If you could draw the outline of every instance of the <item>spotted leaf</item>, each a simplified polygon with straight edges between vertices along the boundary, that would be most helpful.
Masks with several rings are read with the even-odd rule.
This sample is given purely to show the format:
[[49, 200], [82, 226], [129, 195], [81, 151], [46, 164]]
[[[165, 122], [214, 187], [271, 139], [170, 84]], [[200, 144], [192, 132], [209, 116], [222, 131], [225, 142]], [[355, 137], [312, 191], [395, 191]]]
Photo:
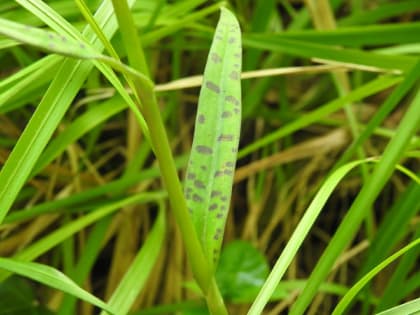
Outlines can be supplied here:
[[222, 8], [221, 16], [216, 29], [207, 61], [200, 93], [193, 142], [185, 183], [185, 197], [204, 251], [211, 265], [215, 266], [218, 259], [231, 196], [233, 178], [240, 134], [241, 110], [241, 86], [240, 82], [241, 62], [241, 37], [239, 25], [234, 15], [226, 9]]

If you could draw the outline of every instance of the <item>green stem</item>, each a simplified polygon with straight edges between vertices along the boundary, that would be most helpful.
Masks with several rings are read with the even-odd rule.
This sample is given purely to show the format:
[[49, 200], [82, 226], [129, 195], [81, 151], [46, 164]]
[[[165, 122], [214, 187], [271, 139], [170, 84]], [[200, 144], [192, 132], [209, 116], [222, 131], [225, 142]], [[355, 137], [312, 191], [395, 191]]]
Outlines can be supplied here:
[[221, 295], [214, 278], [213, 276], [212, 280], [208, 293], [206, 297], [206, 302], [211, 315], [228, 315], [228, 313], [222, 296]]
[[149, 71], [144, 53], [134, 22], [131, 12], [126, 0], [112, 0], [113, 5], [122, 37], [127, 53], [130, 66], [139, 71], [143, 73], [148, 77], [150, 77]]
[[[161, 171], [162, 179], [168, 193], [170, 203], [184, 242], [191, 267], [196, 280], [206, 298], [209, 309], [212, 315], [226, 315], [228, 314], [219, 290], [213, 276], [211, 267], [206, 259], [187, 208], [187, 204], [183, 192], [163, 122], [157, 102], [153, 84], [147, 77], [150, 77], [143, 49], [134, 23], [133, 18], [126, 1], [116, 0], [112, 0], [114, 8], [120, 28], [121, 33], [127, 52], [129, 63], [134, 69], [146, 75], [131, 75], [135, 88], [135, 93], [141, 101], [141, 109], [149, 129], [151, 143]], [[128, 69], [123, 69], [124, 73]]]
[[152, 85], [145, 81], [141, 83], [139, 79], [135, 79], [136, 90], [143, 102], [143, 113], [150, 130], [150, 138], [152, 142], [155, 154], [159, 164], [164, 184], [168, 192], [170, 202], [184, 241], [192, 270], [199, 285], [205, 294], [209, 288], [211, 276], [210, 268], [204, 254], [193, 224], [187, 209], [187, 205], [183, 193], [164, 126], [161, 117]]

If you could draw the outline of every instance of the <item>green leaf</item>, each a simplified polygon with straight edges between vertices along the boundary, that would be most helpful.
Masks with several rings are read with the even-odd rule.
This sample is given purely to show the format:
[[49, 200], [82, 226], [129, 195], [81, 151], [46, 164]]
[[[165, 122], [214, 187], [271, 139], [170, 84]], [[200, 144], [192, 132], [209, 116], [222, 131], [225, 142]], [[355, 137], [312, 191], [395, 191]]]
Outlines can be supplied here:
[[277, 38], [281, 39], [296, 40], [311, 43], [333, 45], [341, 45], [353, 47], [358, 47], [364, 45], [384, 45], [408, 43], [417, 43], [420, 30], [420, 23], [398, 23], [375, 25], [370, 25], [356, 26], [331, 30], [324, 30], [320, 32], [319, 30], [306, 30], [283, 32], [276, 34], [264, 34], [252, 35], [257, 39], [269, 41]]
[[223, 249], [215, 276], [223, 297], [234, 302], [245, 302], [254, 300], [268, 275], [269, 269], [268, 264], [264, 256], [248, 242], [238, 240], [230, 243]]
[[[339, 315], [343, 314], [346, 309], [352, 301], [364, 286], [376, 275], [386, 267], [408, 251], [414, 247], [420, 244], [420, 237], [407, 245], [383, 261], [370, 271], [351, 288], [342, 299], [338, 304], [334, 310], [332, 315]], [[419, 311], [418, 305], [415, 311]]]
[[[50, 138], [60, 122], [66, 111], [87, 77], [93, 66], [90, 61], [79, 61], [68, 59], [64, 59], [48, 89], [35, 111], [5, 163], [2, 168], [0, 174], [0, 222], [2, 222], [17, 196]], [[109, 37], [111, 38], [117, 27], [115, 22], [112, 18], [112, 12], [109, 5], [104, 5], [99, 7], [95, 15], [103, 28], [105, 33]], [[89, 28], [85, 28], [83, 33], [86, 38], [97, 50], [101, 49], [101, 45], [90, 31]], [[134, 1], [130, 0], [130, 4]]]
[[332, 192], [345, 175], [355, 167], [361, 164], [370, 161], [370, 159], [366, 159], [364, 160], [354, 161], [346, 164], [334, 171], [325, 181], [306, 210], [304, 215], [295, 229], [286, 246], [279, 257], [259, 293], [248, 312], [248, 315], [254, 315], [261, 314], [265, 306], [271, 298], [279, 283], [310, 230], [315, 221], [318, 217]]
[[164, 203], [160, 201], [160, 207], [157, 219], [143, 246], [136, 256], [129, 269], [124, 275], [115, 291], [108, 302], [109, 306], [119, 310], [120, 314], [125, 314], [129, 311], [136, 299], [138, 294], [144, 287], [152, 269], [156, 262], [162, 247], [163, 241], [165, 235], [166, 223], [164, 207]]
[[17, 261], [12, 259], [0, 257], [0, 268], [20, 275], [42, 283], [50, 287], [55, 288], [61, 291], [75, 296], [101, 308], [114, 315], [115, 311], [111, 310], [106, 303], [91, 294], [80, 287], [65, 275], [56, 269], [49, 266], [43, 265], [38, 263]]
[[226, 9], [222, 9], [220, 21], [217, 26], [204, 73], [203, 84], [201, 88], [192, 149], [187, 171], [185, 187], [185, 193], [187, 204], [192, 216], [198, 236], [210, 265], [216, 264], [219, 255], [231, 194], [234, 170], [240, 133], [241, 93], [240, 79], [241, 59], [241, 41], [239, 25], [233, 14]]
[[403, 314], [416, 315], [420, 309], [420, 298], [413, 300], [395, 307], [391, 308], [387, 310], [377, 314], [378, 315], [398, 315]]
[[0, 19], [0, 33], [8, 37], [27, 44], [35, 46], [47, 51], [52, 51], [67, 56], [89, 59], [97, 58], [100, 54], [88, 44], [66, 35], [44, 30], [42, 29], [14, 22], [1, 18]]
[[0, 315], [52, 315], [52, 313], [47, 309], [40, 305], [36, 298], [32, 287], [23, 279], [19, 277], [14, 276], [1, 283], [0, 284]]

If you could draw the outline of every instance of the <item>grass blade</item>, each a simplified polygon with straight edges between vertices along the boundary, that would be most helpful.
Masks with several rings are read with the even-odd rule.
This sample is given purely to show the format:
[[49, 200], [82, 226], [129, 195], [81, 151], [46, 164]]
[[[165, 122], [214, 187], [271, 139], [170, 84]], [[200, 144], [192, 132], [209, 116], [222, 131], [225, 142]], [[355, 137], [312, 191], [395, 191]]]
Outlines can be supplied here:
[[408, 302], [400, 305], [396, 307], [391, 308], [387, 310], [377, 314], [378, 315], [398, 315], [405, 314], [416, 315], [417, 313], [420, 309], [420, 298]]
[[277, 261], [270, 274], [250, 309], [247, 315], [257, 315], [261, 314], [265, 306], [273, 294], [280, 281], [287, 269], [296, 253], [300, 247], [306, 236], [328, 199], [334, 189], [346, 174], [359, 165], [368, 161], [369, 160], [363, 160], [359, 161], [356, 161], [346, 164], [338, 169], [333, 173], [327, 179], [318, 192], [309, 206], [300, 222]]
[[372, 175], [362, 188], [336, 232], [317, 264], [308, 281], [308, 284], [294, 305], [290, 313], [292, 315], [302, 315], [316, 293], [319, 286], [327, 276], [337, 257], [353, 237], [365, 216], [365, 209], [370, 207], [393, 172], [395, 165], [406, 149], [411, 138], [415, 133], [419, 126], [420, 120], [420, 92], [418, 92], [403, 118], [399, 126], [395, 135], [387, 146], [381, 159], [374, 169]]
[[185, 194], [189, 210], [192, 215], [196, 230], [206, 256], [211, 266], [217, 262], [230, 200], [234, 170], [240, 134], [241, 110], [241, 93], [240, 80], [241, 58], [241, 42], [239, 26], [234, 15], [226, 9], [222, 9], [221, 17], [217, 26], [204, 74], [203, 85], [200, 92], [199, 102], [192, 149], [187, 171], [185, 186]]
[[0, 19], [0, 34], [24, 43], [38, 47], [46, 51], [52, 51], [65, 56], [75, 57], [85, 59], [93, 59], [101, 55], [90, 46], [81, 41], [76, 40], [69, 36], [65, 35], [18, 23], [1, 18]]
[[345, 295], [333, 311], [332, 315], [340, 315], [344, 312], [347, 307], [364, 286], [378, 273], [387, 266], [409, 250], [416, 246], [420, 244], [420, 239], [416, 239], [383, 261], [369, 272], [352, 287]]
[[241, 158], [279, 139], [315, 122], [320, 120], [330, 114], [344, 107], [346, 103], [357, 101], [366, 97], [372, 95], [393, 85], [400, 82], [403, 78], [391, 76], [381, 76], [375, 79], [374, 79], [344, 96], [327, 103], [312, 111], [305, 114], [281, 128], [261, 138], [245, 147], [239, 152], [238, 157]]
[[29, 262], [23, 262], [7, 258], [0, 257], [0, 268], [20, 275], [29, 278], [66, 293], [70, 294], [101, 308], [112, 314], [117, 314], [106, 303], [81, 288], [69, 278], [58, 270], [48, 266], [37, 263]]
[[[113, 309], [118, 309], [121, 314], [127, 314], [144, 285], [153, 267], [156, 262], [161, 249], [165, 233], [166, 226], [164, 206], [163, 202], [160, 202], [160, 207], [158, 216], [153, 228], [149, 234], [144, 244], [119, 284], [117, 288], [108, 302], [109, 307]], [[105, 315], [103, 311], [100, 315]]]
[[[90, 62], [85, 62], [65, 59], [48, 90], [41, 101], [32, 117], [9, 156], [0, 173], [0, 222], [2, 222], [40, 155], [69, 106], [71, 102], [76, 95], [93, 66]], [[104, 29], [107, 36], [111, 36], [116, 30], [116, 26], [115, 21], [111, 20], [111, 12], [105, 4], [98, 10], [97, 15], [101, 16], [101, 25]], [[92, 34], [88, 39], [93, 42], [95, 46], [100, 47], [100, 45]], [[85, 29], [85, 34], [89, 33], [89, 29]]]

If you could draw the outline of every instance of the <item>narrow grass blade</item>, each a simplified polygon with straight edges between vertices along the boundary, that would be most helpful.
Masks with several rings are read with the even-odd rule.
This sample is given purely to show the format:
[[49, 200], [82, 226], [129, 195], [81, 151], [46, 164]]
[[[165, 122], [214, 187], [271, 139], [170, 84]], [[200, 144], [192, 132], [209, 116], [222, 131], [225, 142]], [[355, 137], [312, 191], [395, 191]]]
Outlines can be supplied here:
[[240, 80], [241, 58], [241, 41], [239, 25], [233, 14], [226, 9], [222, 9], [220, 20], [217, 27], [205, 69], [203, 83], [200, 93], [192, 150], [187, 170], [185, 185], [185, 193], [188, 207], [193, 219], [198, 236], [210, 265], [216, 264], [218, 258], [231, 194], [233, 177], [240, 134], [241, 110], [241, 91]]
[[84, 113], [78, 117], [61, 133], [54, 139], [49, 144], [37, 162], [31, 175], [33, 175], [39, 172], [67, 148], [67, 146], [75, 141], [101, 123], [127, 108], [127, 105], [120, 96], [116, 96], [96, 106], [92, 106]]
[[94, 50], [91, 46], [83, 42], [76, 40], [72, 37], [61, 34], [22, 24], [0, 18], [0, 34], [24, 43], [38, 47], [46, 51], [52, 51], [62, 55], [86, 59], [91, 59], [96, 58], [101, 55]]
[[261, 314], [265, 306], [272, 296], [281, 279], [289, 266], [293, 258], [297, 252], [316, 219], [319, 215], [323, 207], [335, 188], [345, 175], [349, 173], [352, 169], [370, 160], [363, 160], [359, 161], [356, 161], [346, 164], [338, 169], [328, 177], [312, 201], [287, 244], [277, 261], [271, 272], [254, 302], [249, 310], [248, 315], [257, 315]]
[[281, 128], [280, 128], [250, 144], [244, 148], [239, 152], [238, 157], [241, 158], [273, 142], [302, 128], [318, 121], [330, 114], [344, 107], [346, 103], [354, 102], [374, 94], [400, 82], [402, 79], [401, 77], [387, 76], [382, 76], [374, 79], [344, 96], [327, 103], [312, 111], [305, 114]]
[[250, 309], [247, 315], [257, 315], [261, 314], [265, 306], [273, 294], [281, 279], [289, 266], [304, 240], [331, 194], [340, 181], [354, 168], [364, 163], [372, 162], [379, 163], [379, 161], [371, 158], [351, 162], [342, 166], [336, 170], [328, 177], [315, 196], [313, 200], [305, 212], [305, 214], [299, 223], [280, 256]]
[[343, 314], [345, 310], [355, 297], [366, 284], [377, 274], [383, 269], [398, 258], [409, 250], [416, 246], [420, 244], [420, 239], [416, 239], [407, 245], [397, 252], [386, 259], [377, 266], [370, 271], [351, 288], [345, 295], [333, 311], [332, 315], [339, 315]]
[[405, 314], [414, 315], [418, 314], [418, 313], [420, 309], [420, 298], [408, 302], [400, 305], [389, 309], [379, 313], [376, 314], [379, 315], [398, 315]]
[[251, 47], [258, 48], [275, 52], [281, 52], [292, 55], [309, 58], [319, 58], [334, 61], [375, 67], [392, 71], [397, 70], [405, 72], [410, 70], [417, 61], [415, 57], [409, 56], [396, 56], [386, 55], [364, 51], [356, 49], [331, 47], [330, 45], [324, 45], [279, 37], [265, 38], [261, 40], [258, 35], [251, 34], [244, 38], [244, 45]]
[[407, 148], [408, 143], [418, 129], [420, 121], [420, 92], [418, 92], [404, 115], [394, 136], [388, 144], [380, 161], [375, 167], [372, 175], [363, 187], [350, 208], [317, 264], [308, 280], [308, 284], [292, 308], [290, 314], [293, 315], [299, 315], [303, 314], [318, 290], [319, 285], [324, 281], [331, 269], [338, 256], [353, 238], [362, 221], [366, 214], [365, 209], [371, 206], [391, 175], [398, 160]]
[[[25, 261], [27, 262], [35, 259], [68, 238], [84, 228], [124, 207], [135, 204], [150, 202], [155, 202], [167, 196], [162, 192], [150, 192], [148, 193], [143, 193], [125, 198], [123, 200], [117, 201], [101, 207], [90, 213], [81, 217], [49, 234], [31, 245], [22, 250], [13, 257], [21, 261]], [[4, 281], [10, 274], [0, 269], [0, 281]]]
[[23, 262], [7, 258], [0, 258], [0, 268], [34, 280], [48, 286], [77, 297], [101, 308], [112, 314], [117, 314], [106, 303], [91, 294], [80, 287], [69, 278], [58, 270], [48, 266], [37, 263], [29, 262]]
[[[108, 302], [109, 307], [113, 309], [118, 309], [120, 314], [127, 314], [137, 297], [137, 296], [144, 286], [152, 269], [155, 264], [161, 249], [166, 229], [165, 212], [163, 202], [160, 202], [160, 207], [157, 219], [145, 242], [128, 270], [125, 274], [115, 291]], [[105, 315], [105, 311], [100, 314]]]
[[278, 35], [269, 34], [253, 35], [261, 40], [270, 40], [274, 38], [278, 38], [296, 40], [321, 44], [334, 45], [343, 45], [349, 47], [359, 47], [365, 45], [385, 45], [409, 43], [417, 43], [420, 30], [420, 23], [417, 22], [413, 23], [398, 23], [375, 25], [368, 25], [334, 29], [335, 30], [324, 30], [321, 32], [314, 30], [294, 31], [278, 33]]
[[[63, 65], [59, 68], [55, 77], [19, 139], [0, 172], [0, 222], [2, 222], [33, 168], [42, 151], [76, 95], [93, 66], [90, 62], [86, 62], [64, 59]], [[116, 21], [111, 19], [112, 13], [110, 6], [105, 3], [98, 10], [95, 15], [99, 19], [101, 27], [103, 27], [105, 33], [109, 38], [116, 31]], [[87, 27], [83, 33], [96, 49], [100, 49], [101, 45]], [[131, 5], [134, 1], [130, 0]]]

